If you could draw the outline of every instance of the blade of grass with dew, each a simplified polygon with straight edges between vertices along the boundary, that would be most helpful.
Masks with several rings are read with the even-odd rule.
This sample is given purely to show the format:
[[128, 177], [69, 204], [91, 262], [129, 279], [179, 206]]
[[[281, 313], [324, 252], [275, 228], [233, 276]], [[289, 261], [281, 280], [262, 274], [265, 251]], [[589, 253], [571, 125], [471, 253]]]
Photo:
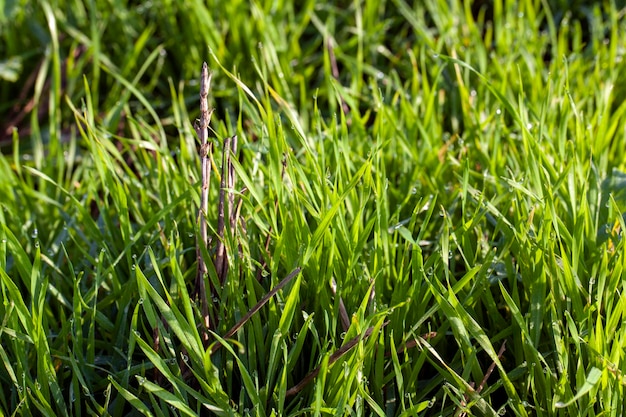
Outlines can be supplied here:
[[[204, 350], [199, 335], [195, 326], [188, 322], [180, 313], [178, 309], [172, 302], [169, 295], [167, 303], [152, 286], [139, 267], [135, 267], [135, 271], [140, 294], [145, 294], [144, 298], [149, 297], [151, 301], [155, 304], [163, 318], [167, 322], [171, 329], [186, 349], [193, 364], [201, 364]], [[156, 316], [154, 319], [156, 325]], [[159, 282], [163, 285], [163, 281]]]
[[470, 336], [476, 340], [494, 362], [498, 368], [507, 393], [513, 401], [513, 407], [522, 415], [526, 415], [514, 386], [509, 379], [505, 370], [494, 348], [489, 339], [479, 325], [467, 312], [459, 302], [452, 290], [445, 290], [442, 284], [436, 280], [428, 280], [429, 285], [442, 310], [451, 321], [453, 328], [457, 331], [459, 336], [465, 339], [467, 343], [471, 343], [469, 340]]

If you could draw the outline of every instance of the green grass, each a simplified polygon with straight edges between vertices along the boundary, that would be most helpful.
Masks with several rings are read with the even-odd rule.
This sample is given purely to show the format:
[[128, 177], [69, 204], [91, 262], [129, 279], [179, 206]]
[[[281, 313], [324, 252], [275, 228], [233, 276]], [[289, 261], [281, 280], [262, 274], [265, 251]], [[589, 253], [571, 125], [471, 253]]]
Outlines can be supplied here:
[[[493, 7], [473, 8], [459, 1], [344, 1], [339, 4], [248, 1], [126, 3], [97, 1], [6, 3], [0, 10], [0, 146], [0, 415], [97, 416], [242, 415], [417, 415], [618, 416], [624, 414], [626, 315], [624, 239], [626, 203], [625, 10], [608, 1], [568, 8], [558, 2], [494, 0]], [[209, 265], [207, 282], [212, 327], [206, 334], [201, 305], [195, 298], [197, 216], [201, 184], [198, 142], [193, 126], [199, 110], [199, 77], [203, 60], [213, 69], [211, 138], [215, 146], [208, 221], [213, 241], [202, 255]], [[233, 160], [237, 183], [229, 192], [240, 214], [234, 228], [227, 225], [223, 240], [230, 264], [223, 286], [214, 265], [223, 140], [237, 134], [240, 147]], [[287, 276], [286, 286], [266, 297]]]

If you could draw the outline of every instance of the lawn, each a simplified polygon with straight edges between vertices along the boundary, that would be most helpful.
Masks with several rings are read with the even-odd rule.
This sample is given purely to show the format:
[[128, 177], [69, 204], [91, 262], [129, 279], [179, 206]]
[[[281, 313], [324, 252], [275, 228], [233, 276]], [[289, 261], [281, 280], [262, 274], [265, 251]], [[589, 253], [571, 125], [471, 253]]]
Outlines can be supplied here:
[[623, 237], [626, 227], [626, 6], [617, 0], [592, 2], [537, 0], [515, 1], [403, 0], [317, 2], [313, 0], [152, 2], [38, 0], [31, 2], [0, 2], [0, 399], [0, 415], [33, 416], [295, 416], [299, 415], [458, 416], [622, 416], [626, 381], [626, 252]]

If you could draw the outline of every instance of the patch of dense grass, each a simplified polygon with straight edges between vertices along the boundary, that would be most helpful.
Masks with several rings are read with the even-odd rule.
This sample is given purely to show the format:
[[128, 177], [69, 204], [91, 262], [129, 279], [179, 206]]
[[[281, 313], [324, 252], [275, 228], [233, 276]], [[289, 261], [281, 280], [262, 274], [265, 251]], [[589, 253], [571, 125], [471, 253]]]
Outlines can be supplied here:
[[[624, 216], [625, 208], [624, 12], [608, 1], [566, 12], [539, 1], [478, 3], [436, 1], [414, 6], [402, 0], [328, 3], [232, 2], [63, 2], [5, 6], [0, 17], [0, 113], [3, 118], [0, 164], [0, 413], [11, 415], [493, 415], [623, 415], [624, 376]], [[213, 168], [208, 219], [213, 239], [206, 251], [210, 330], [195, 292], [197, 217], [201, 179], [194, 119], [198, 116], [200, 67], [205, 59], [213, 71]], [[236, 185], [226, 190], [238, 215], [222, 237], [217, 236], [223, 140], [236, 133], [240, 147], [233, 159]], [[218, 239], [225, 245], [229, 266], [223, 285], [213, 264]], [[291, 280], [251, 316], [246, 314], [288, 275]], [[229, 330], [244, 318], [243, 325], [230, 337]]]

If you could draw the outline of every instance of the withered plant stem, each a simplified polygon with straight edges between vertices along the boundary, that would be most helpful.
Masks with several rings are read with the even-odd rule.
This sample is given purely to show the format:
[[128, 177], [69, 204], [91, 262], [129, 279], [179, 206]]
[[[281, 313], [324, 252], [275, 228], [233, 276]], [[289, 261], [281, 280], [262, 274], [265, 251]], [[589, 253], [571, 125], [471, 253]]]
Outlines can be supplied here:
[[201, 251], [202, 245], [208, 249], [209, 241], [207, 227], [208, 200], [209, 192], [211, 168], [212, 147], [208, 139], [208, 129], [213, 109], [209, 110], [208, 103], [208, 98], [212, 76], [205, 61], [202, 67], [200, 87], [200, 118], [196, 126], [196, 131], [201, 143], [200, 151], [202, 183], [200, 207], [199, 206], [198, 218], [200, 233], [200, 238], [196, 243], [197, 263], [198, 267], [197, 271], [195, 287], [195, 293], [201, 302], [201, 306], [206, 328], [210, 328], [207, 294], [205, 285], [205, 281], [208, 271], [206, 263]]

